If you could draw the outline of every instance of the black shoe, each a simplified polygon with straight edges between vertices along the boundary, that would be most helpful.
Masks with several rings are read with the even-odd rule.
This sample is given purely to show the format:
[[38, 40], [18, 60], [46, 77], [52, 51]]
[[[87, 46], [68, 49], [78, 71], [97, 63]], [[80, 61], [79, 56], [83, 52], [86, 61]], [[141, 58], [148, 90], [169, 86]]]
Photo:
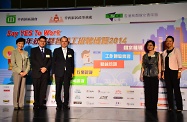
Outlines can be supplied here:
[[19, 110], [19, 107], [14, 107], [14, 110]]
[[41, 109], [47, 109], [47, 107], [43, 105], [42, 105], [38, 108]]
[[19, 107], [20, 110], [24, 110], [24, 107]]
[[176, 110], [177, 113], [182, 113], [182, 110]]
[[63, 107], [64, 110], [69, 110], [71, 108], [69, 106], [65, 105]]
[[58, 106], [57, 105], [56, 110], [61, 110], [62, 108], [62, 106]]
[[38, 110], [40, 108], [38, 106], [34, 106], [33, 108], [34, 110]]

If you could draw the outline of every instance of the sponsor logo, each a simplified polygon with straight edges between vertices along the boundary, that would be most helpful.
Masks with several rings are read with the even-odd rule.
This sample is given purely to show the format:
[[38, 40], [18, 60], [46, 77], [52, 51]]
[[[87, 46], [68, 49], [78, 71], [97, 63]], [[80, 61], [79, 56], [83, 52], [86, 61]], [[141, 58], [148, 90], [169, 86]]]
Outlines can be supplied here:
[[127, 103], [128, 106], [134, 106], [134, 103]]
[[86, 90], [87, 93], [94, 93], [94, 91], [92, 90]]
[[37, 21], [37, 17], [24, 17], [22, 18], [18, 18], [18, 21]]
[[123, 99], [123, 97], [118, 96], [114, 96], [113, 99]]
[[108, 91], [104, 91], [98, 90], [98, 93], [111, 93]]
[[4, 93], [3, 98], [9, 98], [10, 96], [10, 94], [5, 94]]
[[10, 89], [4, 89], [4, 92], [10, 92]]
[[123, 18], [123, 13], [119, 13], [113, 12], [114, 13], [109, 13], [105, 15], [105, 18], [110, 19], [110, 21], [120, 21], [121, 18]]
[[135, 98], [128, 97], [127, 99], [129, 100], [133, 100]]
[[121, 105], [121, 102], [117, 102], [116, 101], [115, 106], [117, 106]]
[[94, 102], [91, 102], [87, 101], [86, 104], [89, 105], [94, 105]]
[[6, 18], [6, 23], [11, 24], [17, 23], [16, 22], [16, 15], [7, 15]]
[[104, 102], [99, 102], [99, 104], [108, 104], [110, 103]]
[[75, 99], [80, 99], [80, 97], [81, 96], [77, 95], [76, 94]]
[[162, 104], [158, 103], [157, 106], [164, 107], [168, 106], [166, 105], [168, 104]]
[[115, 94], [121, 94], [123, 92], [121, 90], [117, 90], [116, 89]]
[[78, 88], [77, 90], [76, 88], [75, 93], [81, 93], [81, 92]]
[[144, 100], [146, 98], [140, 98], [140, 100]]
[[85, 98], [90, 99], [94, 99], [94, 97], [92, 96], [88, 96]]
[[74, 101], [73, 104], [82, 104], [82, 102], [80, 101]]
[[92, 18], [91, 14], [90, 16], [85, 16], [79, 15], [81, 16], [65, 16], [65, 20], [74, 20], [87, 19], [92, 19]]
[[62, 17], [59, 17], [58, 14], [56, 14], [52, 17], [50, 17], [49, 23], [62, 23], [63, 21]]
[[140, 106], [145, 106], [145, 103], [140, 103]]
[[3, 88], [9, 88], [9, 86], [3, 86]]
[[129, 90], [125, 91], [129, 94], [134, 94], [134, 91]]
[[3, 102], [4, 104], [8, 104], [10, 100], [3, 100]]
[[158, 13], [135, 13], [133, 14], [124, 14], [124, 18], [128, 18], [141, 17], [158, 17]]
[[98, 99], [107, 99], [109, 97], [107, 96], [102, 96]]

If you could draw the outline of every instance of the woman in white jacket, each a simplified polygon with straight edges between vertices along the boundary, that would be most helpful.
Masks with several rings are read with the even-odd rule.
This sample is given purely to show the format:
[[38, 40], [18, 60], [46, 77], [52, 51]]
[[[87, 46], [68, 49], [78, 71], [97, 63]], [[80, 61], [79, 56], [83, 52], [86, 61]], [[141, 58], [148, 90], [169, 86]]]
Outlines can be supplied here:
[[168, 109], [169, 111], [173, 111], [174, 109], [173, 93], [174, 91], [174, 97], [176, 102], [177, 112], [181, 112], [183, 110], [182, 103], [182, 98], [180, 88], [180, 82], [182, 66], [182, 58], [181, 53], [179, 49], [174, 47], [174, 38], [172, 36], [168, 36], [165, 43], [167, 48], [163, 53], [162, 55], [163, 57], [163, 62], [162, 67], [163, 73], [162, 78], [165, 80], [167, 92]]

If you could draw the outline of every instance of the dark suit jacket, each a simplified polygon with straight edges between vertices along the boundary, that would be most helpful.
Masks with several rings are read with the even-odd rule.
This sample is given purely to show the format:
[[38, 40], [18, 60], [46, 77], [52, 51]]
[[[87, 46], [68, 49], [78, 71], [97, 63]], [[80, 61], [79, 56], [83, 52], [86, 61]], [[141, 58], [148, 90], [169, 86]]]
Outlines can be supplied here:
[[52, 60], [52, 54], [50, 49], [45, 48], [45, 52], [44, 53], [45, 55], [43, 59], [41, 51], [39, 47], [34, 47], [36, 48], [32, 48], [31, 51], [31, 60], [32, 76], [34, 78], [40, 78], [42, 74], [40, 70], [40, 68], [44, 67], [48, 69], [47, 70], [43, 75], [45, 75], [47, 77], [51, 76], [50, 75], [50, 71]]
[[62, 52], [62, 47], [58, 47], [60, 48], [56, 48], [53, 53], [52, 69], [52, 73], [56, 75], [54, 76], [61, 77], [62, 77], [64, 73], [65, 69], [66, 66], [66, 71], [69, 77], [73, 76], [71, 75], [74, 74], [74, 53], [73, 49], [67, 48], [67, 52], [66, 59], [64, 57], [63, 50]]

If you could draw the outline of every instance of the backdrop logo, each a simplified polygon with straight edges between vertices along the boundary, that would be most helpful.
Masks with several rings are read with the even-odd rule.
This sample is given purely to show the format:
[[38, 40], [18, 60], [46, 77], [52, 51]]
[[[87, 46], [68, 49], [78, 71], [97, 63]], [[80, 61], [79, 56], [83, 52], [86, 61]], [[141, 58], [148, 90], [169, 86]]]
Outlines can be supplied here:
[[8, 104], [9, 102], [9, 100], [3, 100], [3, 103]]
[[16, 15], [7, 15], [6, 18], [6, 23], [12, 23], [10, 24], [16, 23]]
[[123, 14], [122, 13], [118, 13], [114, 12], [113, 13], [109, 13], [105, 15], [106, 18], [111, 20], [112, 21], [120, 21], [120, 18], [123, 18]]
[[123, 99], [123, 97], [118, 96], [114, 96], [113, 99]]
[[103, 99], [107, 100], [108, 96], [102, 96], [98, 99]]
[[87, 101], [86, 104], [89, 105], [94, 105], [94, 102], [91, 102]]
[[62, 23], [63, 21], [62, 17], [60, 17], [56, 14], [55, 13], [54, 17], [50, 17], [49, 23]]
[[83, 16], [82, 15], [78, 16], [65, 16], [65, 20], [75, 20], [88, 19], [92, 19], [92, 16], [91, 15], [87, 16]]
[[22, 18], [18, 18], [18, 21], [37, 21], [38, 18], [36, 17], [26, 17]]
[[82, 104], [82, 102], [80, 101], [74, 101], [73, 104]]

